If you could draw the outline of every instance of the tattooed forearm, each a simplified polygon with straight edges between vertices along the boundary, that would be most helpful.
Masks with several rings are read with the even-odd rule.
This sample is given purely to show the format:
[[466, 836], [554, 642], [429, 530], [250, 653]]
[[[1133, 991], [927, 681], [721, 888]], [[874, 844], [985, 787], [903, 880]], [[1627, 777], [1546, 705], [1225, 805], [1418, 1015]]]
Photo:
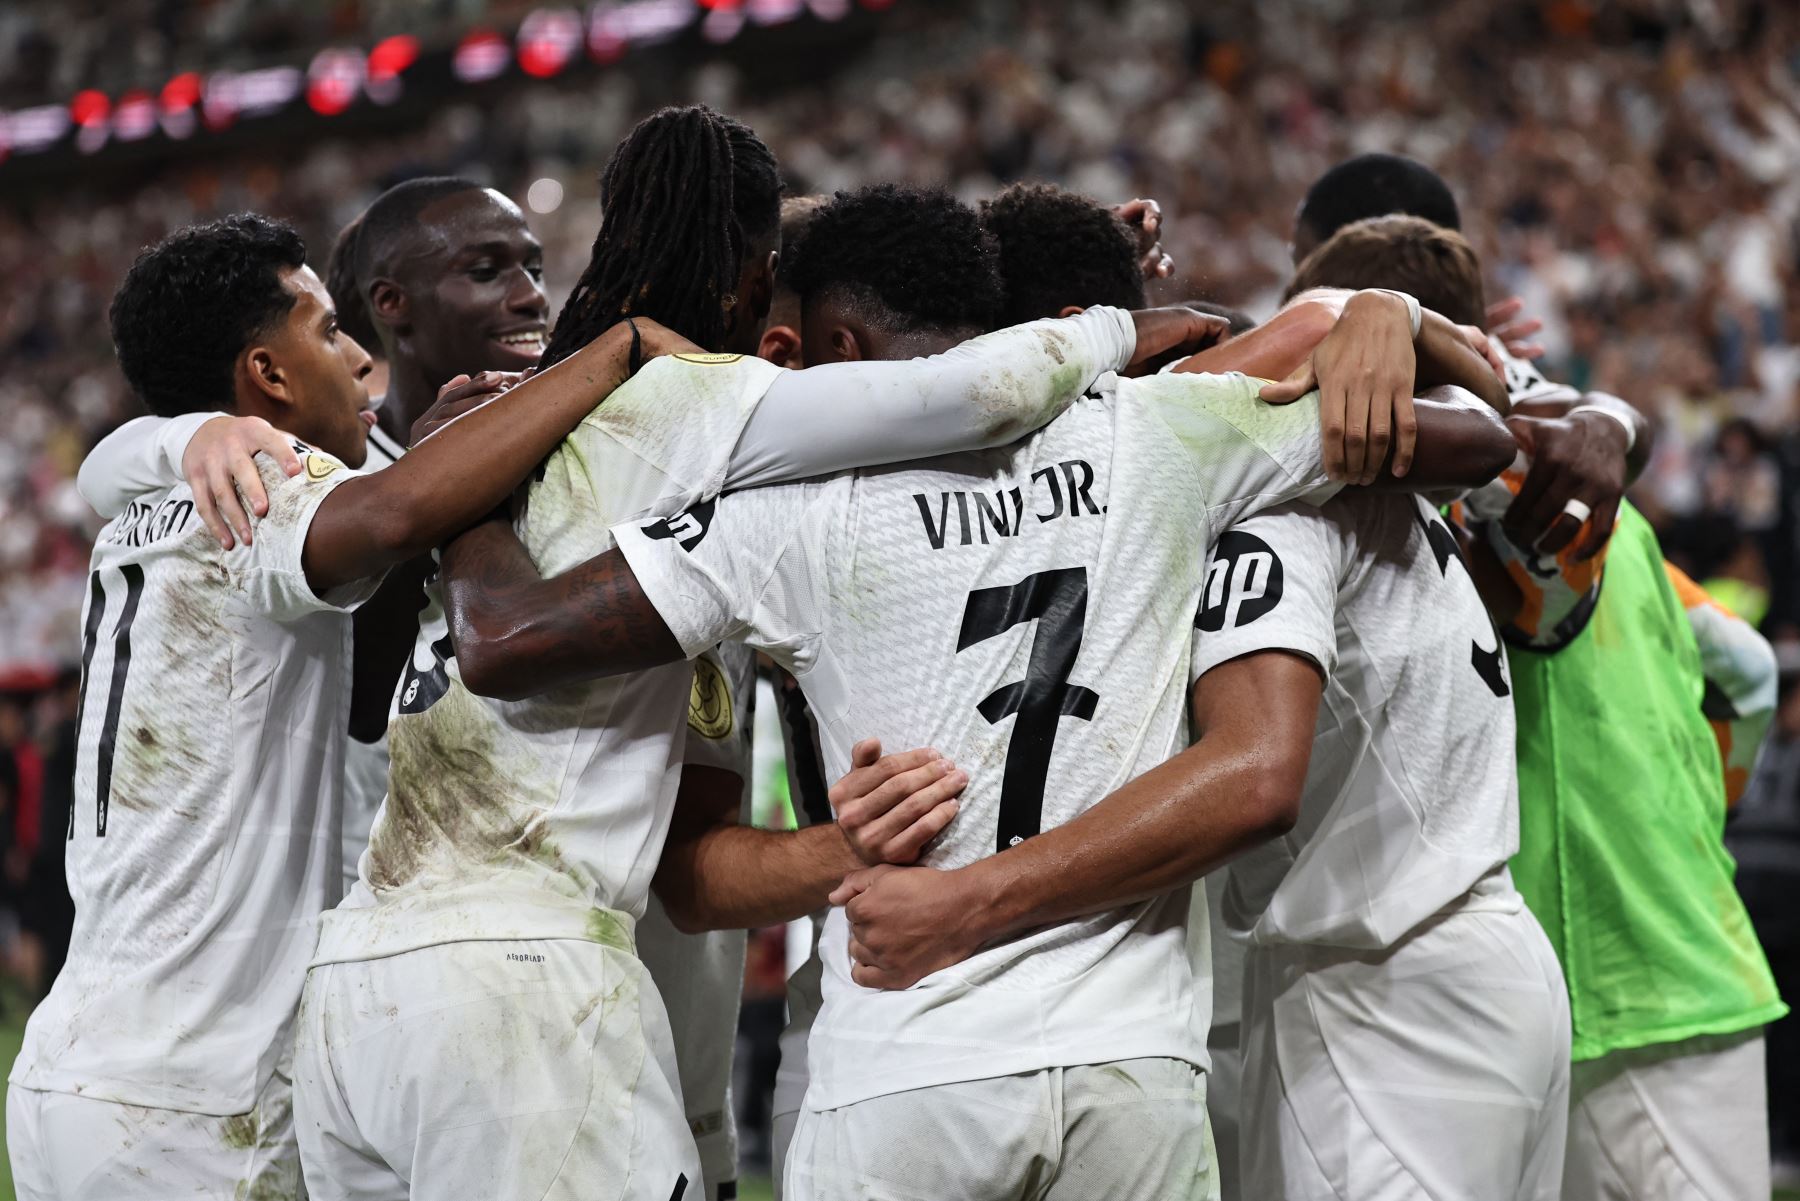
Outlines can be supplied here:
[[444, 548], [441, 561], [446, 612], [463, 684], [478, 694], [515, 700], [571, 683], [681, 660], [682, 649], [639, 587], [627, 561], [616, 548], [548, 580], [543, 577], [507, 521], [497, 516], [473, 527]]

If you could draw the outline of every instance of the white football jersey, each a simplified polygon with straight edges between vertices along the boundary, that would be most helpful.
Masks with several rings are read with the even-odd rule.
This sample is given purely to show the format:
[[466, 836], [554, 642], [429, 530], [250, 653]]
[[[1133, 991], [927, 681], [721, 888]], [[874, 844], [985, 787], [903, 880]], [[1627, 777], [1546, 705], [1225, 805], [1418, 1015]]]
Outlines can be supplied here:
[[[645, 904], [674, 801], [694, 671], [687, 663], [570, 685], [515, 703], [478, 697], [463, 686], [449, 636], [422, 627], [389, 727], [390, 787], [351, 894], [323, 920], [316, 963], [372, 958], [463, 939], [586, 938], [628, 948]], [[529, 488], [515, 526], [537, 567], [547, 575], [567, 571], [613, 545], [608, 526], [655, 517], [658, 536], [683, 545], [698, 537], [726, 480], [801, 478], [807, 463], [877, 460], [882, 445], [977, 443], [993, 427], [1048, 420], [1100, 375], [1132, 357], [1135, 336], [1128, 314], [1100, 307], [1074, 318], [996, 332], [926, 361], [841, 365], [796, 374], [738, 354], [695, 354], [655, 359], [605, 399], [550, 456]]]
[[[923, 857], [930, 867], [957, 868], [1070, 820], [1127, 780], [1162, 762], [1182, 744], [1192, 621], [1211, 532], [1269, 505], [1332, 491], [1321, 467], [1317, 399], [1285, 408], [1262, 405], [1246, 376], [1179, 375], [1127, 381], [1108, 375], [1091, 395], [1037, 434], [1005, 448], [733, 494], [679, 519], [687, 535], [671, 539], [660, 522], [614, 529], [644, 588], [690, 655], [726, 639], [743, 639], [771, 654], [800, 679], [819, 719], [830, 779], [843, 774], [855, 739], [877, 734], [889, 748], [935, 746], [972, 774], [958, 816]], [[998, 945], [901, 993], [863, 989], [850, 981], [845, 917], [834, 909], [822, 937], [824, 1003], [809, 1044], [808, 1108], [830, 1108], [914, 1087], [1147, 1055], [1206, 1063], [1187, 951], [1188, 889], [1178, 894], [1030, 933]]]
[[1423, 498], [1393, 494], [1347, 494], [1318, 509], [1290, 506], [1260, 514], [1231, 529], [1214, 546], [1195, 643], [1193, 678], [1228, 660], [1270, 648], [1296, 652], [1316, 662], [1326, 677], [1298, 821], [1292, 833], [1258, 847], [1231, 864], [1224, 915], [1226, 927], [1256, 943], [1318, 943], [1371, 950], [1386, 948], [1474, 887], [1515, 898], [1501, 869], [1518, 845], [1513, 708], [1500, 642], [1447, 524]]
[[[737, 1134], [731, 1099], [732, 1070], [747, 951], [746, 930], [716, 930], [690, 935], [676, 929], [654, 893], [637, 928], [638, 953], [667, 1009], [686, 1117], [700, 1151], [706, 1198], [716, 1196], [719, 1184], [737, 1179]], [[743, 782], [738, 820], [750, 825], [751, 738], [754, 718], [755, 656], [748, 648], [733, 644], [695, 661], [683, 767], [712, 767], [731, 772]]]
[[[449, 637], [437, 623], [423, 624], [389, 725], [390, 787], [350, 896], [324, 919], [317, 962], [369, 958], [460, 939], [576, 937], [631, 947], [630, 923], [641, 917], [673, 804], [695, 668], [687, 663], [563, 687], [517, 703], [483, 698], [464, 688]], [[545, 574], [564, 571], [609, 548], [608, 525], [697, 502], [717, 491], [742, 424], [780, 369], [759, 359], [732, 355], [698, 355], [655, 359], [591, 413], [549, 458], [528, 491], [515, 528]]]
[[330, 456], [297, 445], [304, 470], [290, 480], [265, 457], [257, 460], [270, 501], [268, 515], [254, 521], [254, 544], [223, 551], [197, 517], [188, 485], [142, 496], [103, 529], [94, 548], [86, 609], [77, 767], [65, 862], [76, 914], [68, 960], [47, 999], [33, 1013], [10, 1080], [24, 1086], [137, 1105], [221, 1115], [247, 1112], [270, 1075], [297, 1005], [319, 913], [340, 890], [339, 820], [350, 677], [351, 610], [376, 587], [371, 579], [318, 598], [307, 584], [301, 563], [306, 534], [320, 501], [352, 474]]

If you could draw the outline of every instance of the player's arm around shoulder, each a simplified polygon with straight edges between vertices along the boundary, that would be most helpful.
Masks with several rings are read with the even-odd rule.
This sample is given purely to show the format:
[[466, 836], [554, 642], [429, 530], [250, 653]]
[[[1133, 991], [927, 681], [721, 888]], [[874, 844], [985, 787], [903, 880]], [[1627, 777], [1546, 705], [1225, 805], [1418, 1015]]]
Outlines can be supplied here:
[[[309, 580], [322, 591], [348, 581], [383, 573], [390, 566], [433, 549], [498, 507], [596, 406], [638, 368], [651, 323], [645, 320], [634, 326], [616, 325], [566, 359], [505, 389], [417, 441], [411, 452], [386, 469], [348, 481], [323, 503], [308, 535], [304, 562]], [[440, 390], [439, 405], [450, 402], [459, 391], [492, 392], [494, 381], [459, 377]]]
[[280, 620], [290, 620], [321, 609], [353, 610], [375, 590], [380, 577], [335, 581], [323, 588], [310, 578], [305, 566], [306, 546], [320, 512], [334, 492], [356, 478], [336, 457], [295, 440], [288, 440], [288, 450], [300, 467], [293, 475], [267, 455], [257, 455], [253, 461], [263, 496], [263, 513], [249, 522], [254, 537], [222, 552], [222, 562], [240, 590], [258, 610]]

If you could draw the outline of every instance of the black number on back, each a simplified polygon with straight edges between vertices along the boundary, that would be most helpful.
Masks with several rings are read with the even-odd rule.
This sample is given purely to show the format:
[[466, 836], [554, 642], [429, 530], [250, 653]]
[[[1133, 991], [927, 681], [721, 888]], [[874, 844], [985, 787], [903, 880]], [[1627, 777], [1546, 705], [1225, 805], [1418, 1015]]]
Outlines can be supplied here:
[[[144, 585], [144, 569], [138, 564], [126, 564], [118, 569], [126, 585], [125, 598], [112, 635], [113, 657], [102, 728], [97, 749], [96, 774], [96, 835], [102, 837], [106, 835], [116, 741], [126, 681], [131, 659], [130, 633]], [[88, 615], [84, 624], [84, 638], [76, 730], [81, 731], [88, 703], [91, 669], [107, 599], [100, 572], [96, 570], [91, 577]], [[74, 806], [71, 808], [67, 838], [74, 835]]]
[[1075, 567], [1035, 573], [1013, 586], [978, 589], [969, 594], [957, 646], [958, 652], [1026, 622], [1038, 621], [1025, 680], [1009, 684], [987, 695], [977, 709], [991, 725], [1011, 715], [1015, 718], [1006, 761], [996, 835], [996, 850], [1003, 850], [1039, 832], [1043, 797], [1051, 753], [1060, 720], [1065, 716], [1091, 721], [1099, 696], [1089, 688], [1067, 683], [1082, 642], [1088, 591], [1085, 567]]
[[[1503, 653], [1500, 647], [1500, 637], [1490, 618], [1487, 624], [1494, 637], [1495, 646], [1493, 650], [1485, 650], [1478, 641], [1472, 641], [1471, 662], [1477, 673], [1495, 697], [1503, 698], [1511, 693], [1506, 679]], [[1447, 576], [1449, 563], [1454, 558], [1464, 569], [1464, 573], [1472, 579], [1454, 534], [1441, 519], [1429, 518], [1420, 512], [1418, 519], [1424, 528], [1428, 541], [1443, 575]]]

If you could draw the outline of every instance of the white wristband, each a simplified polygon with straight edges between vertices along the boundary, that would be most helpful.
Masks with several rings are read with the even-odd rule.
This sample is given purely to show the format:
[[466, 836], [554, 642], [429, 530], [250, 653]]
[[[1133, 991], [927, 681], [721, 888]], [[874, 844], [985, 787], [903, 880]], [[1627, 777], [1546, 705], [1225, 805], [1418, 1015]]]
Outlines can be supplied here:
[[1629, 455], [1635, 446], [1637, 431], [1635, 424], [1626, 417], [1610, 408], [1592, 404], [1583, 404], [1570, 409], [1567, 415], [1571, 417], [1578, 413], [1589, 412], [1600, 414], [1619, 423], [1626, 433], [1627, 439], [1626, 453]]
[[1411, 295], [1399, 290], [1382, 288], [1370, 290], [1388, 294], [1401, 299], [1407, 307], [1412, 337], [1416, 340], [1420, 333], [1422, 326], [1422, 310], [1419, 301]]

